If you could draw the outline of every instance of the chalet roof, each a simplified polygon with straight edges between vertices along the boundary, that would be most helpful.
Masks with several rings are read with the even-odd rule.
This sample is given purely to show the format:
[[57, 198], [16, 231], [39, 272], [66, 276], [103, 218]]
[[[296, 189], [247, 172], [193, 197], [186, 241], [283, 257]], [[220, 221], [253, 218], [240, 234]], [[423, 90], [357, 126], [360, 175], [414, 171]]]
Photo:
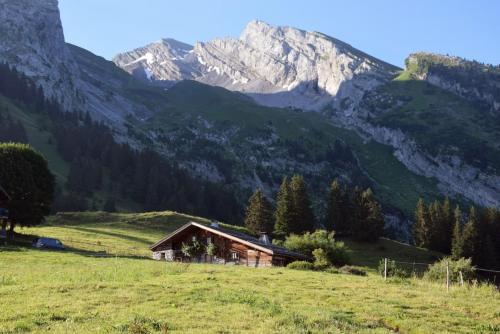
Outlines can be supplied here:
[[308, 259], [308, 257], [300, 253], [288, 250], [288, 249], [271, 244], [267, 244], [254, 237], [247, 234], [218, 226], [209, 225], [210, 226], [194, 222], [191, 222], [184, 225], [150, 247], [151, 251], [152, 250], [166, 242], [179, 233], [192, 226], [200, 228], [233, 240], [245, 244], [269, 254], [286, 256], [301, 259]]
[[0, 195], [2, 195], [6, 197], [8, 199], [10, 199], [10, 196], [9, 195], [1, 185], [0, 183]]

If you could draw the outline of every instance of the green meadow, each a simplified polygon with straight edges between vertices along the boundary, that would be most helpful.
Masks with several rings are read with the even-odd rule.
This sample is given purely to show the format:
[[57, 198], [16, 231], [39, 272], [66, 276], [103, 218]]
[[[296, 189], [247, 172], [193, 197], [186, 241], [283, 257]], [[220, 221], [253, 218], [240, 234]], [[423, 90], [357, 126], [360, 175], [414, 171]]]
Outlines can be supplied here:
[[[190, 220], [208, 223], [205, 219], [168, 212], [142, 214], [105, 214], [101, 213], [65, 214], [52, 217], [41, 227], [19, 230], [18, 243], [0, 249], [0, 333], [369, 333], [500, 333], [500, 294], [494, 287], [485, 285], [463, 287], [453, 286], [448, 293], [443, 284], [433, 283], [416, 278], [383, 280], [375, 271], [379, 258], [395, 254], [401, 258], [429, 261], [438, 255], [385, 239], [371, 246], [345, 241], [351, 249], [351, 261], [367, 270], [367, 276], [356, 276], [347, 274], [291, 270], [284, 268], [257, 269], [235, 266], [169, 263], [150, 260], [148, 246], [169, 232]], [[69, 248], [62, 252], [33, 250], [27, 242], [35, 235], [59, 237]]]

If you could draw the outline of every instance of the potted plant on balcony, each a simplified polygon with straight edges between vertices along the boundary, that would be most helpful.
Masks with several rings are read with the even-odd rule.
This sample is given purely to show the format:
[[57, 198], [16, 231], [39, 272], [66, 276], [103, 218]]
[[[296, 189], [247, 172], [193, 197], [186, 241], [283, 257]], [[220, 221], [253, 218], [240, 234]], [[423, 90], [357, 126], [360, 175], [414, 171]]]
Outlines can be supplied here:
[[192, 260], [195, 259], [199, 262], [200, 262], [200, 256], [204, 253], [206, 248], [204, 244], [201, 243], [198, 239], [194, 238], [191, 242], [187, 243], [182, 243], [182, 245], [181, 250], [184, 255], [188, 257]]

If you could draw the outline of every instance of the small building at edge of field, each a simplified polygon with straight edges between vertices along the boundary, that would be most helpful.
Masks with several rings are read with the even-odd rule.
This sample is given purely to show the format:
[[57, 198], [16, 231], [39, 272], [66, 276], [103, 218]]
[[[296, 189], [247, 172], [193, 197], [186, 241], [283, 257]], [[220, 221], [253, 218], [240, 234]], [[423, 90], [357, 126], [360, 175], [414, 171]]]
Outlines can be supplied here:
[[[185, 262], [229, 264], [242, 265], [252, 267], [261, 267], [284, 266], [291, 262], [299, 260], [308, 260], [308, 257], [303, 255], [272, 244], [266, 234], [262, 235], [259, 239], [251, 236], [244, 233], [221, 227], [217, 224], [206, 225], [194, 222], [190, 222], [181, 227], [150, 247], [153, 252], [153, 259], [158, 260]], [[183, 254], [182, 249], [183, 243], [188, 244], [194, 240], [196, 240], [204, 245], [215, 244], [215, 254], [211, 256], [205, 253], [195, 258], [190, 258]]]

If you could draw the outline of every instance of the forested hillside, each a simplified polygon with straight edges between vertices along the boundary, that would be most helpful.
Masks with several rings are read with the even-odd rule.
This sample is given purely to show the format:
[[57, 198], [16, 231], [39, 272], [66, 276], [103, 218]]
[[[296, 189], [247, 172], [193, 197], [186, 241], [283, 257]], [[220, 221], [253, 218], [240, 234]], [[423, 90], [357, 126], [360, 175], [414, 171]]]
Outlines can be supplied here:
[[88, 114], [62, 112], [58, 104], [45, 99], [43, 93], [24, 76], [6, 65], [0, 65], [0, 92], [3, 96], [1, 102], [0, 127], [6, 131], [2, 133], [2, 141], [30, 142], [49, 159], [53, 172], [58, 176], [59, 186], [54, 211], [62, 210], [67, 211], [92, 209], [97, 210], [105, 209], [113, 211], [119, 209], [157, 210], [166, 207], [176, 210], [230, 221], [240, 219], [242, 210], [230, 192], [218, 185], [191, 177], [187, 172], [153, 151], [147, 150], [139, 151], [124, 143], [119, 143], [114, 139], [112, 131], [107, 127], [91, 120]]

